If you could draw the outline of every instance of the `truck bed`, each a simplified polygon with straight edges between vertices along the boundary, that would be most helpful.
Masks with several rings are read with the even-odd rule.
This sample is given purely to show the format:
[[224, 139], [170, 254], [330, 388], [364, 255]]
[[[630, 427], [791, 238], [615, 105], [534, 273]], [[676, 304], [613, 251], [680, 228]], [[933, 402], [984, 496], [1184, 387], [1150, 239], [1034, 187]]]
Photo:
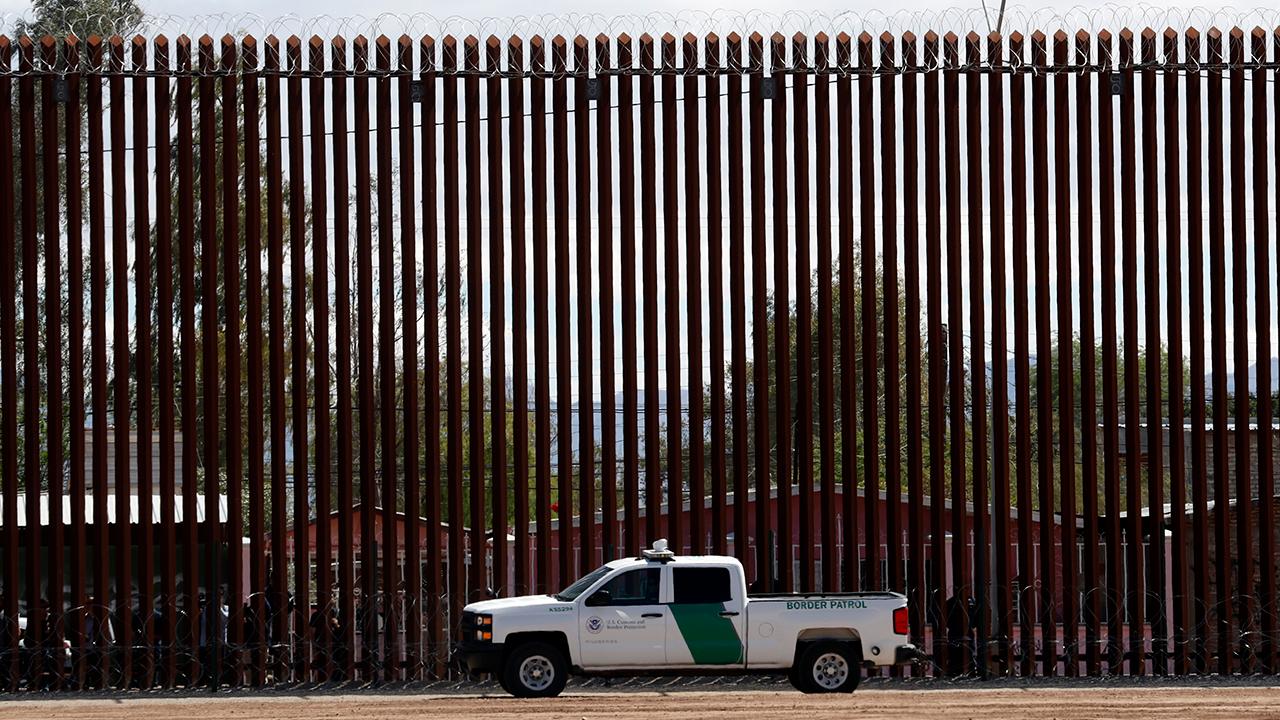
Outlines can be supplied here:
[[746, 607], [747, 667], [751, 669], [788, 668], [794, 660], [797, 644], [804, 633], [817, 629], [857, 636], [864, 647], [864, 660], [876, 665], [892, 664], [895, 660], [893, 649], [905, 641], [893, 634], [893, 611], [907, 605], [905, 596], [891, 592], [875, 591], [871, 592], [808, 593], [776, 593], [748, 596]]
[[748, 593], [748, 601], [772, 601], [793, 600], [817, 598], [862, 598], [867, 599], [900, 598], [906, 599], [902, 594], [887, 591], [853, 591], [849, 592], [823, 592], [801, 593]]

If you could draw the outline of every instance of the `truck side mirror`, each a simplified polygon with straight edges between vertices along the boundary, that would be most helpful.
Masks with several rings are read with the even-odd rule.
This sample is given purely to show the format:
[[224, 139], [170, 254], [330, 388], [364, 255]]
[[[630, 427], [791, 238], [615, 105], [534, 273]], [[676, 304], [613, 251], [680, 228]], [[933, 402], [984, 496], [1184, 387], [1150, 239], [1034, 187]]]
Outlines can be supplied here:
[[588, 598], [585, 604], [588, 606], [601, 606], [608, 605], [611, 601], [611, 592], [606, 589], [601, 589]]

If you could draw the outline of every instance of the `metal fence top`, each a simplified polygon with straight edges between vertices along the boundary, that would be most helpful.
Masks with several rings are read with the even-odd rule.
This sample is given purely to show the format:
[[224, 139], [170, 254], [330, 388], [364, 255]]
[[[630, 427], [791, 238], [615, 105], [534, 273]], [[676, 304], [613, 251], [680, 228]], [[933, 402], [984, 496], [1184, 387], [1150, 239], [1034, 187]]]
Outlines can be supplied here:
[[21, 14], [0, 15], [0, 74], [96, 72], [227, 74], [254, 71], [266, 74], [341, 74], [418, 73], [545, 76], [666, 73], [701, 74], [796, 71], [839, 74], [927, 72], [950, 68], [1039, 73], [1126, 68], [1273, 68], [1280, 55], [1280, 8], [1237, 9], [1173, 8], [1139, 4], [1069, 9], [1011, 7], [1001, 17], [981, 7], [915, 11], [842, 13], [717, 10], [608, 16], [600, 14], [541, 15], [500, 18], [437, 17], [427, 13], [305, 18], [293, 15], [271, 18], [251, 14], [149, 15], [136, 22], [84, 21], [83, 27], [114, 27], [120, 32], [110, 37], [26, 37], [33, 21]]
[[[1276, 27], [1280, 22], [1280, 7], [1261, 5], [1254, 9], [1227, 7], [1177, 7], [1146, 3], [1111, 3], [1096, 7], [1030, 7], [1012, 4], [1000, 18], [995, 5], [943, 6], [920, 10], [822, 12], [806, 10], [775, 12], [727, 8], [710, 11], [689, 10], [610, 15], [596, 13], [538, 14], [498, 17], [439, 16], [427, 13], [303, 17], [298, 15], [268, 16], [251, 13], [214, 13], [195, 15], [146, 15], [120, 35], [209, 35], [301, 37], [409, 36], [502, 37], [584, 37], [650, 34], [655, 37], [714, 34], [723, 38], [734, 32], [745, 37], [753, 33], [814, 36], [823, 31], [833, 37], [843, 33], [849, 36], [935, 32], [939, 34], [998, 33], [1030, 36], [1038, 30], [1048, 33], [1061, 29], [1071, 34], [1079, 30], [1095, 34], [1104, 29], [1145, 28]], [[0, 14], [0, 29], [7, 33], [31, 23], [25, 13]], [[93, 26], [116, 26], [107, 18]]]

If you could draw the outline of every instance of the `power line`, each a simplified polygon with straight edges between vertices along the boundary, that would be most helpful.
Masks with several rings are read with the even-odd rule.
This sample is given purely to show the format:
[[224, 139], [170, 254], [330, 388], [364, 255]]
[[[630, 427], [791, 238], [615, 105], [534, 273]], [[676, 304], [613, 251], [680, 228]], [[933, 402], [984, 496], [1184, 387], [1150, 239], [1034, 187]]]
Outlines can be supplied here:
[[[688, 99], [682, 95], [670, 99], [664, 98], [655, 99], [652, 104], [656, 106], [669, 102], [682, 102]], [[400, 125], [392, 125], [385, 129], [371, 127], [368, 132], [374, 134], [381, 132], [393, 132], [400, 129]], [[459, 126], [465, 126], [470, 121], [464, 116], [455, 120]], [[496, 120], [511, 120], [514, 116], [508, 113], [497, 116]], [[576, 107], [568, 106], [562, 112], [566, 114], [576, 114]], [[476, 119], [482, 124], [495, 118], [486, 115]], [[547, 110], [540, 114], [546, 117], [555, 116], [556, 110]], [[531, 118], [538, 113], [530, 111], [518, 116], [522, 118]], [[127, 145], [120, 149], [125, 152], [133, 152], [137, 148]], [[620, 110], [623, 106], [619, 104], [612, 104], [607, 107], [612, 110]], [[293, 137], [284, 133], [280, 139], [282, 144]], [[108, 155], [117, 151], [115, 148], [104, 148], [103, 153]], [[640, 101], [635, 101], [628, 107], [637, 108], [644, 104]], [[306, 139], [314, 137], [314, 133], [306, 132], [300, 137]], [[334, 135], [333, 130], [326, 130], [322, 136], [329, 137]], [[711, 96], [701, 93], [695, 99], [704, 100]], [[413, 123], [412, 128], [423, 128], [423, 122]], [[718, 97], [731, 97], [728, 91], [717, 94]], [[445, 121], [441, 120], [435, 123], [435, 127], [444, 127]], [[349, 128], [344, 135], [354, 135], [357, 131]], [[750, 90], [743, 90], [739, 96], [750, 96]], [[155, 150], [158, 146], [153, 144], [143, 148], [149, 150]], [[806, 87], [816, 86], [816, 80], [807, 82]], [[89, 155], [88, 149], [79, 151], [81, 155]], [[68, 151], [63, 148], [58, 154], [66, 155]], [[352, 77], [347, 74], [340, 77]], [[594, 109], [599, 110], [598, 103]]]

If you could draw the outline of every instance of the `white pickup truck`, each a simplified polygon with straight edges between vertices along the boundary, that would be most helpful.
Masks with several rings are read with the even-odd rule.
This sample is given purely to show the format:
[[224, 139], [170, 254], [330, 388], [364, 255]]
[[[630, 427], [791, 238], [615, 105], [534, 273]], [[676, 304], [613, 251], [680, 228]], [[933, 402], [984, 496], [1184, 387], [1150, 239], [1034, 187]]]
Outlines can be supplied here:
[[788, 673], [793, 686], [805, 692], [851, 692], [857, 687], [862, 667], [909, 663], [919, 655], [908, 641], [907, 601], [903, 595], [889, 592], [748, 596], [742, 564], [730, 556], [675, 556], [661, 540], [639, 557], [612, 561], [588, 574], [557, 594], [494, 599], [465, 606], [453, 657], [469, 672], [492, 672], [506, 691], [518, 697], [554, 697], [564, 689], [569, 674], [596, 675]]

